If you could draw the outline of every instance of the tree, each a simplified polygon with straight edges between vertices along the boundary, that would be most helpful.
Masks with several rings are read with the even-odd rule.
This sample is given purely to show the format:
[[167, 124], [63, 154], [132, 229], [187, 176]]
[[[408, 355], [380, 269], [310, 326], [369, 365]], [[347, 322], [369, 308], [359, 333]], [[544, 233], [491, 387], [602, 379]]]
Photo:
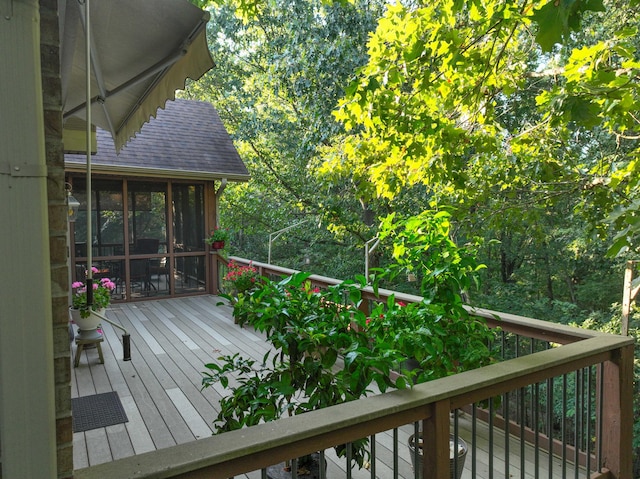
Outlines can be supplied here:
[[[350, 133], [328, 156], [323, 169], [335, 178], [339, 173], [376, 186], [367, 192], [393, 200], [404, 187], [423, 183], [436, 200], [474, 205], [498, 194], [515, 203], [533, 201], [546, 208], [559, 197], [580, 196], [585, 206], [581, 211], [603, 233], [607, 233], [601, 223], [613, 211], [619, 236], [614, 252], [633, 241], [635, 211], [638, 206], [634, 193], [637, 149], [636, 124], [638, 63], [633, 39], [636, 31], [628, 27], [589, 38], [591, 45], [574, 45], [565, 30], [580, 29], [580, 20], [588, 10], [604, 10], [600, 2], [514, 2], [441, 0], [408, 7], [398, 3], [390, 7], [369, 43], [369, 63], [348, 89], [337, 115]], [[615, 138], [616, 150], [603, 152], [604, 157], [593, 155], [605, 137]], [[532, 107], [518, 110], [518, 103], [523, 100]], [[616, 12], [623, 4], [609, 6]], [[562, 39], [567, 46], [553, 46]]]
[[[233, 2], [220, 2], [217, 8], [211, 9], [209, 40], [216, 67], [206, 78], [190, 86], [189, 96], [211, 101], [218, 110], [252, 176], [250, 184], [229, 187], [223, 197], [221, 217], [227, 226], [243, 232], [232, 241], [238, 253], [245, 253], [266, 260], [266, 241], [269, 233], [313, 217], [303, 228], [293, 229], [273, 245], [274, 259], [289, 256], [288, 266], [299, 267], [307, 256], [315, 267], [322, 265], [328, 271], [351, 273], [341, 267], [354, 261], [325, 250], [337, 246], [349, 248], [369, 238], [363, 228], [350, 228], [344, 236], [333, 236], [323, 228], [313, 228], [325, 217], [350, 217], [364, 214], [334, 202], [335, 192], [309, 174], [309, 166], [319, 147], [329, 144], [342, 127], [330, 114], [353, 72], [366, 62], [365, 47], [367, 38], [382, 11], [382, 2], [364, 2], [325, 4], [319, 1], [254, 2], [253, 16], [237, 14], [249, 3], [243, 2], [237, 11]], [[341, 220], [341, 224], [350, 224], [351, 220]], [[316, 256], [324, 261], [313, 261]]]

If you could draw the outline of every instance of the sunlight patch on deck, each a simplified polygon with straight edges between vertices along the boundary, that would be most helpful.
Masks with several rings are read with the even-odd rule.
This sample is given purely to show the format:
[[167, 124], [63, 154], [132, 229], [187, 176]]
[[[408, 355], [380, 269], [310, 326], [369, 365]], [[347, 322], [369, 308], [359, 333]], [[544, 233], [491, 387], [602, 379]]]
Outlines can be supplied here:
[[190, 320], [206, 332], [223, 346], [228, 346], [233, 344], [223, 336], [217, 332], [207, 324], [198, 318], [193, 314], [183, 309], [182, 314], [185, 318]]
[[131, 396], [125, 396], [120, 399], [122, 403], [129, 420], [129, 422], [125, 424], [132, 446], [136, 454], [152, 451], [156, 449], [153, 441], [145, 425], [144, 421], [136, 404], [135, 399]]
[[[243, 327], [235, 325], [239, 328], [238, 329], [238, 333], [242, 335], [248, 339], [254, 342], [259, 342], [264, 341], [264, 338], [260, 337], [250, 330], [244, 329]], [[217, 318], [223, 321], [232, 325], [236, 324], [226, 316], [219, 312], [212, 310], [211, 313], [213, 315]]]
[[171, 389], [165, 391], [191, 431], [197, 439], [211, 436], [212, 430], [203, 419], [183, 392], [178, 388]]
[[[147, 344], [153, 353], [156, 355], [164, 354], [165, 352], [161, 345], [156, 340], [153, 336], [147, 329], [141, 321], [139, 322], [132, 322], [132, 326], [136, 329], [142, 338]], [[137, 309], [134, 305], [130, 308], [133, 310]], [[134, 311], [134, 313], [143, 314], [140, 312]], [[145, 317], [145, 321], [149, 319]]]
[[178, 327], [171, 319], [176, 317], [172, 315], [167, 311], [168, 310], [157, 304], [152, 308], [159, 320], [186, 346], [191, 350], [196, 350], [200, 348], [195, 342], [191, 340], [187, 334]]

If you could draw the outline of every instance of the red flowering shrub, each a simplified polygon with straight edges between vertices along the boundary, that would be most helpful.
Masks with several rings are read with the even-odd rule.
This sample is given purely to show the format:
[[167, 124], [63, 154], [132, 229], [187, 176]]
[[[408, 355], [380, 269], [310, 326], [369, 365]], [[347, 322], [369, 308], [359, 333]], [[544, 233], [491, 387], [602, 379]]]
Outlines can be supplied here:
[[237, 293], [241, 293], [253, 288], [259, 277], [258, 270], [250, 264], [248, 265], [240, 265], [233, 260], [231, 260], [227, 266], [228, 270], [226, 275], [224, 276], [223, 280], [228, 288], [233, 290]]

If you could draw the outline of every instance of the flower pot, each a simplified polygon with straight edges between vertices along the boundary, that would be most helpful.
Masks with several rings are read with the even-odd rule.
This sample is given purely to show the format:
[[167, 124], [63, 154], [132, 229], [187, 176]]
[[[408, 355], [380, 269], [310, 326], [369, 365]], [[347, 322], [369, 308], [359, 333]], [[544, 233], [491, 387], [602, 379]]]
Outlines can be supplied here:
[[[454, 447], [455, 439], [451, 434], [449, 443], [450, 455], [450, 479], [460, 479], [463, 470], [468, 448], [466, 443], [462, 438], [458, 437], [457, 443], [457, 447]], [[423, 451], [424, 443], [422, 439], [422, 433], [419, 433], [418, 450], [418, 478], [422, 479], [423, 457]], [[414, 471], [416, 468], [415, 459], [415, 444], [414, 435], [410, 435], [408, 442], [411, 460]], [[457, 470], [455, 470], [455, 464], [454, 455], [456, 451], [458, 455], [457, 466]]]
[[[78, 326], [78, 333], [75, 339], [87, 340], [100, 338], [101, 334], [97, 330], [102, 320], [102, 319], [91, 311], [88, 317], [84, 318], [81, 317], [80, 310], [71, 308], [69, 308], [70, 319]], [[106, 309], [102, 308], [97, 311], [100, 315], [104, 316]]]
[[[298, 466], [297, 477], [300, 479], [318, 479], [321, 477], [320, 472], [320, 455], [316, 453], [298, 459]], [[291, 470], [290, 463], [283, 462], [278, 464], [267, 467], [267, 478], [272, 479], [291, 479], [293, 475]], [[325, 471], [324, 476], [326, 478], [327, 464], [325, 459], [324, 466]]]
[[212, 249], [217, 250], [219, 250], [224, 249], [225, 245], [225, 241], [215, 241], [211, 243], [211, 245]]

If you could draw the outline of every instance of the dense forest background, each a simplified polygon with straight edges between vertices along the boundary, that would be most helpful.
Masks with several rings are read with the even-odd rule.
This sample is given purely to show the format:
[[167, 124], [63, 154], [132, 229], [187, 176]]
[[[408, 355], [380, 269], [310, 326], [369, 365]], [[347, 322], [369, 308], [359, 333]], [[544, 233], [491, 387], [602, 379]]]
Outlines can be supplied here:
[[[379, 0], [328, 1], [312, 0], [227, 1], [199, 2], [210, 10], [209, 43], [216, 66], [207, 76], [189, 87], [186, 96], [210, 102], [216, 107], [253, 177], [249, 183], [228, 186], [221, 200], [220, 223], [233, 232], [228, 253], [264, 262], [268, 259], [270, 233], [291, 227], [272, 242], [271, 263], [342, 279], [365, 273], [365, 244], [374, 245], [381, 220], [391, 214], [409, 216], [425, 210], [446, 210], [451, 213], [455, 241], [476, 244], [480, 261], [486, 265], [479, 290], [469, 292], [473, 305], [554, 321], [619, 332], [625, 261], [638, 258], [640, 196], [638, 190], [639, 105], [638, 1], [581, 0], [550, 2], [496, 0], [387, 2]], [[381, 242], [370, 255], [371, 266], [383, 266], [390, 261], [389, 245]], [[400, 275], [392, 287], [412, 293], [418, 285]], [[631, 326], [635, 335], [638, 316], [634, 315]]]
[[[480, 258], [486, 266], [480, 291], [471, 292], [474, 301], [491, 308], [562, 322], [580, 322], [593, 315], [610, 319], [619, 315], [625, 260], [637, 258], [629, 230], [621, 236], [627, 243], [611, 251], [623, 228], [614, 221], [638, 200], [630, 181], [637, 145], [637, 64], [622, 77], [620, 63], [636, 60], [638, 9], [625, 2], [610, 3], [607, 13], [585, 11], [580, 28], [546, 52], [536, 41], [536, 25], [503, 25], [499, 38], [492, 37], [498, 13], [481, 37], [482, 21], [459, 23], [457, 33], [477, 45], [494, 41], [494, 51], [455, 52], [445, 32], [438, 46], [460, 64], [453, 66], [447, 58], [420, 60], [433, 53], [409, 36], [394, 39], [395, 45], [381, 52], [376, 45], [394, 38], [393, 23], [433, 32], [443, 20], [408, 19], [417, 2], [408, 2], [404, 12], [388, 12], [384, 1], [327, 2], [307, 1], [223, 2], [210, 6], [209, 40], [216, 68], [188, 90], [189, 97], [210, 101], [218, 110], [253, 178], [249, 183], [229, 186], [222, 197], [221, 222], [234, 233], [228, 253], [266, 262], [270, 233], [292, 226], [272, 243], [272, 263], [340, 278], [364, 273], [364, 244], [376, 237], [380, 219], [395, 211], [408, 216], [427, 209], [451, 209], [457, 242], [478, 241]], [[373, 126], [388, 136], [415, 136], [413, 143], [430, 143], [412, 157], [393, 153], [399, 146], [390, 142], [374, 145], [366, 126], [355, 125], [356, 107], [362, 111], [366, 100], [381, 115], [404, 117], [392, 125]], [[384, 101], [420, 77], [423, 96], [407, 92], [415, 103], [440, 103], [425, 114], [413, 105], [388, 106]], [[571, 86], [563, 71], [596, 68], [590, 85]], [[390, 254], [381, 243], [370, 256], [371, 265], [384, 265]], [[393, 84], [389, 79], [398, 74], [398, 59], [416, 66]], [[423, 116], [444, 126], [429, 132]], [[406, 50], [418, 46], [423, 50], [408, 61]], [[411, 292], [413, 284], [399, 282], [397, 288]], [[427, 10], [445, 8], [448, 2], [438, 2]], [[571, 56], [590, 47], [581, 60]], [[628, 116], [627, 125], [611, 115]], [[616, 84], [608, 84], [607, 74], [615, 75]], [[388, 24], [375, 33], [382, 17]], [[374, 94], [373, 84], [387, 80]], [[617, 48], [629, 57], [612, 54]], [[604, 43], [606, 51], [591, 46]]]

